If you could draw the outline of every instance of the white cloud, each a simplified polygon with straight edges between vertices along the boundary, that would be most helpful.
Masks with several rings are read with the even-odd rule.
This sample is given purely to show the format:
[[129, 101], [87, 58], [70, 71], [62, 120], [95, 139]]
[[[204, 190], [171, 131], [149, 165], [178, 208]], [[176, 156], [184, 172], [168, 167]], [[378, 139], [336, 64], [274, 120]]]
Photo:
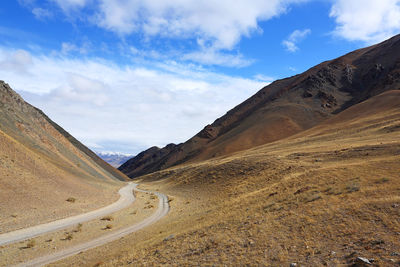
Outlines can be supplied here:
[[81, 54], [87, 54], [88, 50], [88, 49], [90, 45], [89, 43], [84, 43], [83, 46], [79, 47], [77, 45], [67, 42], [63, 42], [61, 46], [61, 53], [64, 55], [66, 55], [72, 52], [77, 52]]
[[258, 74], [254, 76], [254, 79], [261, 82], [270, 83], [275, 80], [273, 77], [267, 76], [262, 74]]
[[37, 19], [42, 20], [49, 18], [50, 18], [54, 15], [47, 9], [45, 9], [37, 7], [32, 9], [32, 12]]
[[32, 63], [32, 59], [31, 54], [26, 51], [21, 49], [10, 52], [0, 51], [0, 71], [2, 70], [11, 72], [20, 73], [24, 75], [28, 74], [28, 69], [31, 67]]
[[290, 52], [295, 52], [299, 49], [297, 45], [299, 42], [306, 38], [306, 36], [310, 34], [312, 30], [308, 29], [303, 29], [305, 30], [296, 30], [292, 32], [286, 40], [282, 41], [282, 45], [286, 47], [286, 49]]
[[46, 55], [32, 55], [28, 52], [20, 50], [16, 51], [0, 47], [0, 62], [6, 62], [11, 58], [20, 58], [14, 61], [14, 71], [6, 67], [0, 68], [0, 77], [8, 83], [34, 105], [44, 110], [50, 117], [83, 142], [98, 150], [136, 153], [152, 145], [162, 146], [170, 142], [181, 142], [187, 140], [203, 127], [225, 113], [229, 109], [246, 99], [266, 84], [264, 81], [251, 80], [214, 73], [192, 65], [173, 62], [152, 62], [152, 67], [119, 66], [103, 59], [70, 59], [65, 57]]
[[100, 107], [105, 105], [105, 104], [109, 99], [106, 90], [108, 89], [106, 85], [100, 81], [91, 79], [76, 73], [65, 73], [65, 82], [58, 87], [51, 91], [47, 96], [49, 98], [56, 101], [62, 101], [66, 103], [71, 102], [81, 102], [84, 104], [93, 104]]
[[347, 0], [337, 0], [331, 8], [330, 17], [334, 18], [337, 24], [334, 34], [336, 35], [352, 41], [359, 40], [369, 43], [373, 43], [382, 41], [400, 32], [400, 0]]
[[268, 20], [285, 12], [290, 4], [308, 1], [306, 0], [254, 0], [250, 3], [246, 0], [238, 0], [233, 3], [229, 0], [222, 0], [218, 1], [210, 0], [199, 1], [195, 0], [148, 0], [144, 1], [134, 0], [101, 0], [97, 1], [83, 0], [52, 0], [60, 6], [66, 13], [73, 8], [78, 9], [93, 4], [91, 8], [94, 12], [91, 21], [103, 28], [117, 33], [122, 36], [138, 32], [150, 37], [155, 36], [184, 39], [191, 38], [199, 38], [210, 43], [215, 49], [232, 49], [243, 36], [249, 36], [254, 32], [261, 32], [257, 22], [264, 20]]
[[201, 49], [203, 50], [196, 51], [182, 55], [182, 60], [188, 60], [202, 64], [207, 65], [216, 65], [232, 67], [243, 67], [251, 65], [253, 62], [252, 60], [246, 59], [240, 54], [236, 54], [225, 53], [218, 50], [212, 49]]
[[91, 2], [91, 0], [50, 0], [58, 5], [66, 12], [68, 12], [73, 9], [83, 8], [83, 7]]

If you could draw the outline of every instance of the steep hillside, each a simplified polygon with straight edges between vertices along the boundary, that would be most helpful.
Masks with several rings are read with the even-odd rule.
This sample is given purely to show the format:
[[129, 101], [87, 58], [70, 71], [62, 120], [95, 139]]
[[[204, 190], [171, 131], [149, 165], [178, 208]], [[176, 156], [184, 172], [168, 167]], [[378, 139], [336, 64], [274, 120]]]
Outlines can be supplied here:
[[400, 34], [380, 44], [358, 50], [334, 60], [324, 62], [299, 75], [276, 81], [262, 89], [253, 96], [233, 109], [184, 143], [177, 145], [171, 144], [161, 149], [153, 147], [139, 154], [122, 165], [119, 169], [130, 177], [134, 177], [160, 170], [185, 162], [194, 162], [232, 153], [282, 139], [310, 128], [353, 105], [363, 101], [382, 92], [400, 87]]
[[[118, 198], [116, 191], [121, 185], [120, 181], [126, 180], [126, 176], [106, 163], [36, 108], [27, 103], [4, 82], [0, 80], [0, 217], [1, 225], [0, 232], [42, 222], [92, 209], [106, 204]], [[69, 197], [71, 201], [66, 201]]]

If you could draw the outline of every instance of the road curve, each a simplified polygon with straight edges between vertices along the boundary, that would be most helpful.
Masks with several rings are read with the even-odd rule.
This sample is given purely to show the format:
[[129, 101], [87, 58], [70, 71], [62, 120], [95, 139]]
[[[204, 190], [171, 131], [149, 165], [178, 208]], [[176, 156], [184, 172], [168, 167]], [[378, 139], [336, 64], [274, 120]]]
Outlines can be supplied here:
[[51, 222], [30, 227], [6, 233], [0, 235], [0, 245], [5, 245], [24, 240], [44, 234], [66, 228], [71, 226], [98, 218], [120, 210], [129, 206], [135, 201], [135, 197], [132, 191], [136, 188], [137, 184], [131, 183], [131, 182], [119, 190], [120, 197], [119, 200], [108, 206], [92, 211], [82, 214], [66, 218]]
[[[156, 192], [152, 192], [159, 198], [159, 202], [158, 209], [151, 216], [136, 224], [122, 229], [120, 229], [98, 238], [60, 251], [53, 254], [46, 255], [18, 265], [17, 266], [23, 267], [40, 266], [52, 263], [59, 260], [63, 259], [87, 250], [97, 247], [116, 240], [131, 233], [135, 232], [159, 220], [167, 214], [169, 210], [168, 198], [163, 194]], [[135, 190], [141, 192], [148, 192], [150, 191], [141, 190], [136, 188], [137, 184], [135, 184]]]

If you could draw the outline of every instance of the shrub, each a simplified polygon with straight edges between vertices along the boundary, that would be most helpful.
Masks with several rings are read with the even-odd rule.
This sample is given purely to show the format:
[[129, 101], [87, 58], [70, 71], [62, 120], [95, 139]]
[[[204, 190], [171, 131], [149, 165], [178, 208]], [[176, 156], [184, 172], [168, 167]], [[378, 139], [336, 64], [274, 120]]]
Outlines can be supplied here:
[[385, 177], [383, 178], [378, 179], [375, 183], [377, 184], [381, 184], [389, 182], [390, 180], [391, 179]]
[[82, 230], [82, 226], [83, 226], [80, 222], [74, 230], [74, 232], [81, 232]]
[[62, 240], [72, 240], [73, 238], [73, 237], [72, 233], [69, 233], [67, 232], [64, 239]]
[[28, 242], [26, 246], [26, 248], [32, 248], [36, 245], [36, 241], [35, 240], [32, 240], [28, 241]]
[[359, 184], [355, 183], [351, 183], [346, 186], [346, 191], [349, 193], [356, 192], [360, 190], [360, 188]]
[[69, 197], [66, 201], [71, 203], [75, 203], [76, 202], [76, 198], [72, 197]]
[[101, 220], [106, 221], [112, 221], [115, 219], [111, 216], [106, 216], [102, 218], [101, 219]]
[[114, 227], [110, 224], [107, 224], [104, 229], [107, 230], [107, 229], [111, 229]]

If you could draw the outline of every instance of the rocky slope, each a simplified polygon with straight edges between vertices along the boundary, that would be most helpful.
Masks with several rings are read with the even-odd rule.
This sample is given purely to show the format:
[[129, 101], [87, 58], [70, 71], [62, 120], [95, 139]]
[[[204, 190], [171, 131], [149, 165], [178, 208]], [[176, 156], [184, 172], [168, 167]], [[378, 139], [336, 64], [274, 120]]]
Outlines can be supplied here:
[[[49, 118], [41, 111], [26, 102], [4, 82], [0, 80], [0, 219], [1, 223], [0, 231], [9, 230], [77, 213], [104, 205], [119, 197], [115, 191], [121, 186], [120, 181], [127, 180], [126, 176], [102, 160], [95, 154]], [[65, 199], [75, 200], [73, 205]]]
[[353, 105], [386, 91], [400, 88], [400, 34], [390, 39], [377, 45], [357, 50], [339, 58], [321, 63], [303, 73], [286, 79], [278, 80], [267, 86], [245, 101], [231, 110], [184, 143], [176, 145], [170, 144], [163, 148], [153, 147], [139, 154], [122, 165], [119, 169], [130, 177], [135, 177], [186, 162], [202, 160], [235, 152], [278, 140], [292, 135], [314, 126]]

